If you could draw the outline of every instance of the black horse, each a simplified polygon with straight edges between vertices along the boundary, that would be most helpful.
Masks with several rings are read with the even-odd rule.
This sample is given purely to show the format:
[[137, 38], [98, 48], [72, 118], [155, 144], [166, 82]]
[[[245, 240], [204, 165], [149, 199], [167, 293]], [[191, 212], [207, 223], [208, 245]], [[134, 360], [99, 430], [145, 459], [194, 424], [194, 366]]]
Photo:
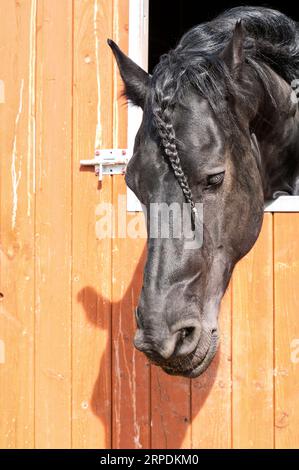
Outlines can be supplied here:
[[299, 117], [296, 93], [292, 88], [299, 76], [299, 30], [297, 24], [280, 12], [268, 8], [238, 7], [224, 13], [212, 21], [195, 27], [184, 35], [176, 48], [162, 57], [151, 77], [124, 54], [112, 40], [108, 41], [116, 58], [125, 87], [125, 94], [130, 101], [143, 109], [143, 120], [135, 140], [134, 153], [126, 171], [126, 182], [149, 212], [151, 203], [177, 203], [182, 207], [187, 201], [196, 222], [196, 203], [203, 203], [203, 245], [195, 249], [188, 249], [185, 237], [150, 237], [151, 216], [147, 218], [148, 238], [148, 253], [139, 305], [136, 310], [137, 330], [134, 345], [168, 373], [196, 377], [206, 369], [214, 357], [218, 342], [218, 325], [217, 320], [220, 304], [235, 265], [251, 248], [257, 239], [262, 224], [264, 201], [281, 193], [297, 194], [299, 187]]

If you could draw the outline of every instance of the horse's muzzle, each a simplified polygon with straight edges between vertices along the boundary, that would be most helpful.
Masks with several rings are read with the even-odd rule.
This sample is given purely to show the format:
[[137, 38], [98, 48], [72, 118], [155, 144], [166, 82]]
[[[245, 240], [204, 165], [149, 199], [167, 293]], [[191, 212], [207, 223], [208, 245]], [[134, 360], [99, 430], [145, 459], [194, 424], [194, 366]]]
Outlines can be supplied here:
[[199, 328], [198, 330], [194, 329], [183, 340], [174, 335], [170, 338], [170, 342], [161, 349], [153, 339], [145, 341], [141, 330], [137, 330], [135, 337], [135, 346], [145, 354], [152, 363], [161, 367], [167, 373], [171, 375], [179, 375], [192, 378], [198, 376], [204, 372], [213, 359], [217, 351], [218, 343], [218, 333], [216, 328], [212, 330]]

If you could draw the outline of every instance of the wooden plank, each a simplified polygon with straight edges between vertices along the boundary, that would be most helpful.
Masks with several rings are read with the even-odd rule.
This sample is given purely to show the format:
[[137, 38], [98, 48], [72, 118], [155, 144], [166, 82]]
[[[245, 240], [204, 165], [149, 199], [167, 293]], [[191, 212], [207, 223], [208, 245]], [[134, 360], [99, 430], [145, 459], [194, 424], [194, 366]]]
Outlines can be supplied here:
[[70, 447], [71, 443], [71, 264], [71, 226], [72, 222], [71, 191], [72, 164], [71, 159], [72, 124], [72, 2], [56, 0], [43, 0], [38, 2], [37, 21], [37, 130], [36, 134], [37, 152], [36, 177], [36, 333], [36, 412], [35, 416], [36, 444], [38, 448], [51, 448]]
[[299, 387], [299, 325], [298, 316], [299, 306], [298, 287], [299, 265], [299, 245], [298, 241], [299, 227], [299, 214], [291, 214], [283, 213], [274, 215], [274, 243], [275, 291], [275, 447], [280, 448], [299, 448], [299, 397], [298, 393]]
[[219, 323], [221, 341], [218, 353], [211, 365], [203, 375], [191, 382], [192, 386], [192, 448], [231, 448], [231, 286], [229, 286], [222, 302]]
[[152, 417], [151, 442], [152, 448], [159, 449], [191, 448], [191, 406], [190, 379], [179, 377], [175, 377], [169, 376], [157, 367], [152, 366], [151, 383], [151, 413]]
[[232, 423], [233, 427], [233, 448], [273, 448], [273, 264], [272, 241], [272, 214], [265, 214], [262, 231], [253, 249], [238, 265], [233, 276], [233, 313], [232, 320], [233, 397]]
[[[112, 356], [112, 365], [113, 439], [113, 448], [150, 448], [150, 432], [149, 428], [150, 416], [150, 379], [149, 366], [144, 355], [136, 350], [133, 345], [133, 339], [136, 327], [135, 323], [134, 310], [137, 304], [142, 282], [142, 274], [144, 262], [144, 248], [145, 240], [137, 239], [116, 237], [113, 241], [113, 263], [112, 286], [113, 294], [112, 315], [112, 339], [113, 343]], [[113, 206], [116, 214], [122, 213], [126, 217], [126, 189], [123, 181], [118, 177], [113, 177]], [[144, 225], [143, 213], [127, 213], [127, 227], [131, 224]], [[126, 228], [126, 226], [117, 227], [116, 230]]]
[[[112, 308], [113, 315], [112, 332], [113, 347], [112, 354], [112, 392], [113, 411], [112, 416], [113, 448], [150, 448], [150, 374], [149, 365], [144, 356], [133, 347], [133, 338], [135, 330], [134, 308], [137, 304], [142, 281], [142, 273], [144, 261], [145, 231], [145, 226], [142, 213], [134, 214], [126, 214], [126, 187], [123, 176], [113, 176], [113, 205], [115, 217], [115, 236], [113, 240], [112, 263], [112, 297], [113, 301]], [[118, 148], [125, 148], [127, 144], [127, 110], [123, 99], [119, 99], [122, 87], [116, 63], [113, 61], [114, 78], [113, 101], [113, 147]], [[114, 0], [113, 21], [113, 38], [126, 53], [128, 48], [128, 27], [129, 1]], [[135, 224], [140, 228], [144, 238], [138, 239], [131, 238], [127, 231]]]
[[0, 340], [1, 347], [0, 368], [0, 394], [1, 398], [0, 413], [0, 448], [34, 448], [34, 267], [34, 178], [33, 171], [34, 149], [31, 144], [34, 127], [34, 49], [36, 8], [35, 1], [9, 2], [2, 0], [0, 4], [1, 11], [0, 26], [1, 59], [0, 66], [1, 93], [0, 100], [0, 124], [1, 128], [0, 151], [0, 226], [1, 230], [0, 253]]
[[[112, 180], [110, 176], [104, 177], [102, 185], [98, 183], [92, 168], [80, 170], [79, 161], [91, 157], [96, 147], [111, 148], [113, 123], [112, 100], [113, 83], [112, 78], [112, 56], [106, 43], [106, 38], [112, 36], [112, 2], [84, 0], [75, 0], [74, 7], [74, 121], [73, 133], [74, 137], [73, 194], [73, 323], [72, 327], [73, 341], [73, 419], [72, 427], [74, 448], [111, 448], [111, 239], [109, 235], [101, 239], [99, 231], [105, 208], [101, 204], [112, 202]], [[111, 218], [108, 211], [107, 215], [108, 225]]]
[[[113, 57], [113, 148], [127, 148], [128, 106], [124, 97], [122, 97], [123, 87], [123, 83], [120, 76], [118, 67], [115, 59]], [[113, 0], [113, 23], [112, 38], [127, 55], [128, 53], [129, 14], [129, 0]], [[119, 177], [115, 177], [112, 179], [123, 182], [123, 178]], [[112, 51], [108, 48], [108, 53], [112, 58]]]

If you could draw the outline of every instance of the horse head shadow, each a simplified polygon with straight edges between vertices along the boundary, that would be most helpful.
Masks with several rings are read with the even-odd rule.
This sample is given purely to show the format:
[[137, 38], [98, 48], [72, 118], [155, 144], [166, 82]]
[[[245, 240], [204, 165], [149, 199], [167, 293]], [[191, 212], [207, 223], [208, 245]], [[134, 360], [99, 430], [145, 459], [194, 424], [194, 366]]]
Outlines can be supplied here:
[[[92, 286], [86, 286], [78, 292], [77, 299], [82, 305], [88, 321], [92, 326], [106, 332], [107, 337], [106, 348], [100, 359], [99, 371], [91, 393], [90, 405], [92, 411], [99, 419], [105, 427], [105, 448], [165, 447], [180, 448], [187, 445], [184, 443], [193, 418], [198, 416], [206, 400], [215, 381], [219, 364], [219, 351], [210, 367], [200, 378], [193, 380], [192, 386], [196, 393], [196, 400], [191, 400], [191, 380], [180, 377], [168, 376], [154, 365], [150, 366], [143, 354], [135, 350], [139, 365], [135, 376], [130, 376], [130, 381], [135, 380], [133, 385], [134, 393], [138, 394], [143, 381], [143, 394], [146, 387], [148, 398], [141, 405], [143, 411], [139, 417], [138, 408], [135, 414], [129, 404], [131, 398], [127, 396], [116, 397], [122, 401], [117, 404], [122, 410], [118, 417], [113, 400], [115, 396], [114, 383], [128, 379], [126, 375], [130, 366], [134, 348], [132, 339], [134, 328], [133, 307], [138, 303], [138, 294], [141, 287], [145, 253], [140, 258], [133, 275], [124, 293], [119, 300], [112, 302], [104, 298]], [[169, 391], [177, 386], [180, 390], [180, 400], [185, 398], [187, 403], [185, 407], [189, 416], [178, 416], [176, 404], [169, 406]], [[128, 360], [126, 366], [118, 364], [115, 358], [120, 341], [123, 354], [128, 354]], [[161, 427], [160, 415], [164, 416], [162, 437], [160, 442], [155, 437], [155, 421], [157, 427]], [[122, 337], [115, 333], [116, 322], [114, 316], [116, 312], [116, 318], [122, 318], [124, 327], [121, 332]], [[110, 392], [110, 402], [103, 403], [103, 392], [105, 388], [105, 398]], [[134, 435], [135, 431], [144, 433], [144, 437]], [[173, 426], [175, 422], [179, 423], [174, 431]], [[110, 391], [106, 391], [110, 384]], [[143, 412], [147, 407], [147, 413]]]

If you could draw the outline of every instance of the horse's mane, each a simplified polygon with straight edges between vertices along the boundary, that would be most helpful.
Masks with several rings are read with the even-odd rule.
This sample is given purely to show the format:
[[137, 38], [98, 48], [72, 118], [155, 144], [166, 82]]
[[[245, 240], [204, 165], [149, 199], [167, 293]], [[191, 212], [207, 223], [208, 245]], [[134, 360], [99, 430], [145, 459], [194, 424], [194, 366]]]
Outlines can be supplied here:
[[188, 183], [182, 169], [177, 149], [177, 143], [171, 119], [173, 106], [183, 98], [184, 92], [192, 86], [198, 93], [207, 99], [223, 129], [227, 134], [236, 136], [239, 130], [237, 121], [231, 108], [228, 104], [230, 96], [246, 101], [247, 105], [251, 102], [250, 93], [251, 87], [246, 84], [246, 78], [240, 85], [234, 80], [229, 69], [221, 58], [221, 53], [232, 37], [237, 20], [241, 20], [245, 32], [244, 51], [246, 60], [273, 100], [271, 89], [273, 79], [269, 71], [269, 67], [289, 83], [299, 76], [299, 31], [298, 24], [280, 12], [265, 7], [236, 7], [225, 12], [212, 21], [201, 24], [188, 31], [181, 39], [176, 48], [161, 57], [160, 61], [155, 68], [151, 80], [151, 102], [155, 123], [165, 152], [187, 199], [192, 203], [192, 197]]
[[226, 86], [234, 88], [230, 74], [219, 57], [231, 38], [237, 21], [241, 19], [245, 32], [244, 51], [246, 60], [255, 70], [265, 86], [269, 88], [268, 77], [265, 71], [265, 64], [269, 66], [290, 84], [293, 79], [298, 78], [299, 68], [299, 27], [297, 23], [282, 13], [268, 8], [260, 7], [237, 7], [224, 12], [213, 20], [194, 27], [183, 36], [175, 49], [163, 55], [154, 70], [152, 79], [154, 99], [158, 99], [172, 90], [172, 99], [179, 98], [180, 93], [189, 82], [208, 99], [221, 88], [220, 82], [226, 82]]
[[196, 55], [203, 55], [211, 57], [219, 54], [231, 38], [237, 20], [241, 18], [246, 34], [244, 46], [246, 57], [259, 64], [266, 63], [287, 81], [290, 81], [298, 77], [299, 65], [299, 31], [297, 23], [282, 13], [272, 9], [261, 7], [236, 7], [225, 12], [212, 21], [198, 25], [185, 34], [180, 41], [176, 49], [176, 53], [185, 55], [185, 60], [192, 59]]

